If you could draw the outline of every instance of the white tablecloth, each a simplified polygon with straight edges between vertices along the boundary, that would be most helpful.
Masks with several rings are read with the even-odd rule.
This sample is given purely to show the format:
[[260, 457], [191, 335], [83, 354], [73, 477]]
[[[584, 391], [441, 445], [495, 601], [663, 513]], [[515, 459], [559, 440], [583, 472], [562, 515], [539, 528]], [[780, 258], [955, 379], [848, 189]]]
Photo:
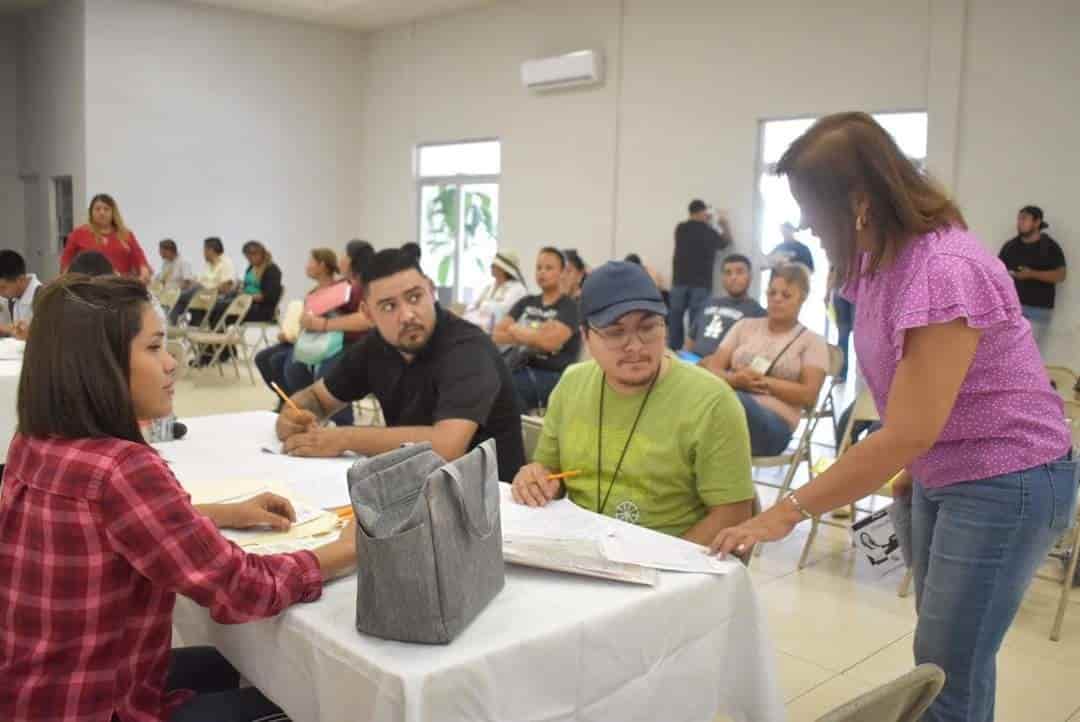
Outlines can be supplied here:
[[0, 464], [5, 463], [8, 448], [16, 427], [17, 419], [17, 409], [16, 405], [18, 384], [21, 371], [21, 361], [0, 360]]
[[[726, 576], [664, 574], [654, 589], [507, 566], [507, 587], [457, 640], [446, 646], [424, 646], [385, 641], [359, 634], [354, 629], [355, 582], [347, 578], [328, 585], [320, 602], [292, 607], [274, 619], [237, 626], [217, 625], [191, 600], [179, 599], [173, 621], [184, 644], [214, 644], [247, 678], [299, 722], [505, 720], [688, 721], [709, 722], [721, 711], [735, 720], [783, 720], [784, 710], [762, 613], [747, 573], [741, 568]], [[161, 446], [182, 481], [187, 473], [207, 479], [206, 455], [211, 447], [218, 476], [250, 477], [252, 469], [267, 463], [247, 440], [264, 437], [270, 416], [246, 414], [188, 420], [191, 439]]]

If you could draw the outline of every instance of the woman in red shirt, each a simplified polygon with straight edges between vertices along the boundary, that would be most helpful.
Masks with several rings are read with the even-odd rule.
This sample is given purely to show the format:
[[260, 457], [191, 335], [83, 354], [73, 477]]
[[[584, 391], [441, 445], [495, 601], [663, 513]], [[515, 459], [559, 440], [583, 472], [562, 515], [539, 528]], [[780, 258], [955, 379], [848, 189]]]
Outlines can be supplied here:
[[152, 270], [133, 232], [126, 227], [116, 201], [108, 194], [97, 194], [91, 201], [88, 213], [90, 222], [73, 230], [67, 240], [61, 259], [61, 272], [66, 272], [75, 256], [86, 250], [97, 250], [108, 258], [117, 274], [137, 277], [145, 283], [151, 278]]
[[141, 282], [116, 276], [93, 278], [68, 275], [53, 282], [40, 292], [20, 379], [17, 432], [9, 449], [0, 505], [0, 718], [12, 722], [56, 720], [172, 722], [248, 722], [281, 712], [255, 689], [237, 689], [238, 673], [212, 648], [171, 649], [171, 617], [177, 593], [207, 607], [216, 622], [237, 623], [272, 617], [294, 603], [318, 600], [324, 581], [349, 571], [355, 564], [355, 528], [346, 528], [338, 540], [311, 551], [261, 556], [246, 553], [219, 533], [218, 528], [288, 527], [295, 516], [288, 500], [268, 493], [242, 503], [194, 506], [159, 454], [142, 437], [137, 419], [170, 415], [176, 364], [164, 349], [164, 329]]

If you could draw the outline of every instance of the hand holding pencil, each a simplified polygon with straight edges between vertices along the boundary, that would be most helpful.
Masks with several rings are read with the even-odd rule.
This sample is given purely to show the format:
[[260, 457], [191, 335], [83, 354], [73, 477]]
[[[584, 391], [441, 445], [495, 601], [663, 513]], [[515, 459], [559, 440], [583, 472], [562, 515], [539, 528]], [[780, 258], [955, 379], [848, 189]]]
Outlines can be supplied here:
[[579, 475], [581, 471], [570, 471], [553, 474], [540, 463], [532, 463], [521, 468], [512, 483], [512, 495], [515, 502], [535, 507], [542, 507], [559, 495], [563, 485], [563, 480]]
[[284, 441], [295, 434], [311, 431], [319, 425], [319, 420], [312, 412], [300, 409], [276, 383], [271, 382], [272, 389], [280, 396], [284, 403], [276, 425], [277, 434], [280, 441]]

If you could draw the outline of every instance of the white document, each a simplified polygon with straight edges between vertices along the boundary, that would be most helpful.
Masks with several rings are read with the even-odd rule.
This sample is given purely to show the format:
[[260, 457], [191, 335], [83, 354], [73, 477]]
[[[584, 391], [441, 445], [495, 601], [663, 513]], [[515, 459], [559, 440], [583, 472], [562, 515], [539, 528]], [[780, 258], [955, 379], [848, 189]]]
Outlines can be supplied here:
[[[508, 485], [503, 485], [501, 512], [505, 556], [508, 548], [530, 550], [545, 540], [554, 552], [563, 552], [572, 557], [572, 551], [586, 549], [584, 545], [558, 544], [565, 542], [591, 542], [604, 560], [614, 565], [627, 565], [661, 570], [724, 575], [737, 566], [738, 562], [718, 559], [707, 554], [705, 547], [680, 539], [591, 512], [576, 505], [568, 499], [556, 500], [541, 508], [528, 507], [514, 502]], [[572, 558], [564, 561], [571, 565], [580, 561]]]
[[708, 554], [706, 548], [682, 539], [642, 529], [636, 529], [630, 533], [626, 530], [612, 530], [601, 543], [605, 556], [612, 561], [622, 563], [631, 563], [660, 570], [695, 573], [723, 575], [731, 571], [740, 562], [719, 559]]

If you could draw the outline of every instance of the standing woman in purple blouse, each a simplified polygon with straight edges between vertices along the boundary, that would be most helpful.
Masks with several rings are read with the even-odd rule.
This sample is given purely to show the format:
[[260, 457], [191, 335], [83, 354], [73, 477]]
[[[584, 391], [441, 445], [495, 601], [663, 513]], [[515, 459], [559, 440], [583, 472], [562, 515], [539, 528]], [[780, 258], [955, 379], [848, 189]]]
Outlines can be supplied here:
[[844, 113], [823, 118], [792, 144], [778, 164], [778, 172], [787, 176], [805, 221], [818, 237], [845, 284], [842, 294], [855, 304], [855, 342], [860, 368], [882, 417], [883, 427], [845, 454], [827, 471], [758, 517], [720, 533], [711, 546], [718, 552], [743, 554], [755, 543], [782, 539], [801, 521], [848, 504], [879, 489], [894, 473], [907, 470], [893, 491], [912, 503], [911, 551], [918, 618], [914, 646], [916, 663], [933, 662], [946, 670], [947, 685], [923, 719], [931, 721], [989, 722], [994, 717], [995, 657], [1037, 567], [1073, 518], [1078, 479], [1062, 402], [1051, 387], [1028, 322], [1022, 316], [1014, 284], [1004, 268], [967, 229], [962, 213], [944, 193], [904, 156], [889, 134], [865, 113]]

